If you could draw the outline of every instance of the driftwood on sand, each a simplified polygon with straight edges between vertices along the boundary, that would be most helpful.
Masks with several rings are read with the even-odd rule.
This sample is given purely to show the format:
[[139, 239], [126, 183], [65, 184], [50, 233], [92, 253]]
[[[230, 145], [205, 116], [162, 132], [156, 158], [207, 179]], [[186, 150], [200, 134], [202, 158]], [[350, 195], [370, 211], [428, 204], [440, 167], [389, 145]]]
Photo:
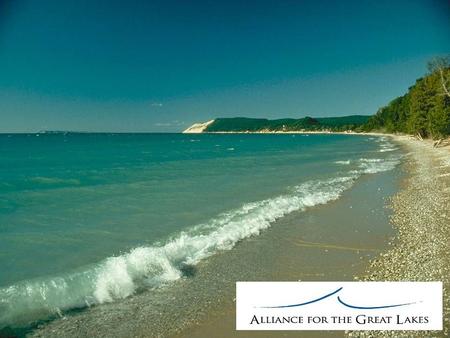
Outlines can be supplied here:
[[450, 138], [446, 138], [448, 139], [440, 139], [436, 141], [433, 142], [433, 147], [437, 148], [438, 147], [445, 147], [450, 145]]

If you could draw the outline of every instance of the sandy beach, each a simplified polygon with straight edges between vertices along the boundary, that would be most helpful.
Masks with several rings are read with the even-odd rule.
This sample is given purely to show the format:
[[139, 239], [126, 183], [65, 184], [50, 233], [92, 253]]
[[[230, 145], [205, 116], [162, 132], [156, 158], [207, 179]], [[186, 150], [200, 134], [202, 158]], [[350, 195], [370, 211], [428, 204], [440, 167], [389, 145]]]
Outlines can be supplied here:
[[365, 274], [361, 276], [361, 280], [374, 281], [442, 281], [444, 286], [444, 330], [439, 332], [401, 332], [397, 331], [387, 332], [350, 332], [348, 336], [359, 337], [448, 337], [450, 332], [450, 258], [449, 254], [450, 242], [450, 147], [433, 148], [433, 142], [429, 140], [420, 141], [408, 136], [394, 136], [394, 139], [405, 147], [407, 152], [407, 167], [408, 175], [404, 182], [400, 191], [392, 200], [393, 213], [391, 222], [397, 233], [391, 244], [391, 248], [372, 261]]

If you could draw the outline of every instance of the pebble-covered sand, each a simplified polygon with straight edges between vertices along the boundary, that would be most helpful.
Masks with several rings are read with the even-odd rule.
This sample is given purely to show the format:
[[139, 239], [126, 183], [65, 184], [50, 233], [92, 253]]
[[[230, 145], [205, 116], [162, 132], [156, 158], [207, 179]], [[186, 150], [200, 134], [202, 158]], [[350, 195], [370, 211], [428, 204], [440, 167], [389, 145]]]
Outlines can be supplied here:
[[407, 152], [407, 168], [409, 174], [398, 194], [393, 197], [392, 202], [393, 213], [392, 222], [397, 231], [397, 236], [392, 241], [392, 245], [390, 249], [371, 262], [366, 275], [358, 279], [374, 281], [442, 281], [444, 286], [444, 331], [403, 331], [359, 331], [346, 333], [351, 337], [450, 337], [450, 147], [438, 148], [433, 148], [432, 143], [427, 141], [418, 141], [410, 137], [399, 136], [394, 138], [403, 145]]

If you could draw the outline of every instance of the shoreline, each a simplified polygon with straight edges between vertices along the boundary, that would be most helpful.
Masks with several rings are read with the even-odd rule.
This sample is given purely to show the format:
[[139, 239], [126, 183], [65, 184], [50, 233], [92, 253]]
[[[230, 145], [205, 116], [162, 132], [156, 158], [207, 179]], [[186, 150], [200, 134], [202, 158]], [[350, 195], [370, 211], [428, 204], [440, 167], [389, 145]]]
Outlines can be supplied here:
[[[323, 254], [332, 253], [325, 259], [329, 262], [321, 267], [314, 273], [309, 275], [303, 270], [305, 266], [298, 265], [301, 269], [295, 269], [290, 278], [280, 275], [270, 280], [292, 280], [313, 281], [354, 280], [355, 276], [363, 274], [373, 259], [389, 249], [390, 239], [397, 234], [389, 221], [393, 209], [386, 208], [389, 199], [401, 190], [400, 184], [405, 178], [405, 172], [398, 167], [393, 171], [380, 175], [392, 175], [395, 182], [395, 190], [389, 192], [385, 191], [385, 199], [379, 204], [369, 202], [370, 206], [366, 211], [366, 215], [377, 210], [380, 214], [374, 219], [368, 220], [366, 225], [358, 216], [357, 205], [352, 206], [350, 201], [355, 199], [355, 190], [361, 190], [363, 185], [367, 184], [367, 179], [371, 180], [373, 177], [366, 177], [343, 198], [328, 205], [326, 209], [312, 211], [318, 214], [329, 213], [327, 218], [332, 219], [326, 236], [337, 240], [332, 234], [332, 228], [342, 228], [342, 224], [347, 224], [347, 236], [352, 237], [353, 231], [366, 234], [366, 243], [362, 236], [357, 240], [351, 240], [345, 245], [354, 245], [360, 247], [354, 252], [357, 263], [350, 259], [345, 262], [334, 261], [336, 255], [340, 255], [342, 249], [348, 252], [353, 249], [349, 246], [314, 246], [317, 251], [306, 253], [323, 259]], [[175, 338], [185, 338], [194, 337], [205, 338], [213, 336], [222, 338], [229, 337], [273, 337], [277, 336], [290, 337], [345, 337], [345, 331], [235, 331], [235, 304], [232, 302], [221, 307], [220, 314], [213, 314], [175, 334], [169, 336]], [[366, 191], [384, 190], [385, 186], [380, 182], [381, 176], [378, 176], [373, 182], [372, 189], [366, 190], [364, 195], [360, 196], [358, 201], [367, 200]], [[299, 263], [305, 260], [305, 252], [298, 246], [295, 251], [290, 251], [290, 255], [296, 257], [295, 260]], [[348, 210], [351, 208], [351, 219], [343, 222], [342, 219], [328, 217], [332, 215], [338, 215], [340, 211]], [[296, 221], [301, 227], [310, 226], [311, 219], [309, 215], [307, 223], [302, 223], [302, 215]], [[312, 232], [321, 227], [323, 219], [310, 228]], [[379, 134], [371, 133], [363, 136], [394, 136], [387, 134]], [[343, 270], [330, 273], [332, 269], [337, 267]], [[381, 214], [386, 214], [386, 220], [379, 216]]]
[[[389, 249], [371, 261], [364, 274], [355, 278], [364, 281], [443, 281], [443, 331], [418, 331], [414, 333], [414, 337], [448, 337], [450, 330], [450, 214], [448, 207], [450, 203], [450, 147], [434, 148], [431, 140], [419, 141], [410, 136], [402, 136], [390, 135], [394, 140], [402, 145], [407, 151], [407, 175], [402, 184], [402, 188], [392, 199], [390, 205], [393, 211], [391, 222], [396, 234]], [[350, 337], [411, 337], [411, 331], [358, 331], [346, 333]]]
[[[379, 133], [341, 133], [315, 132], [311, 134], [335, 134], [383, 136], [388, 137], [405, 149], [406, 161], [403, 166], [405, 173], [399, 183], [400, 187], [385, 205], [391, 210], [390, 225], [394, 232], [386, 247], [368, 261], [363, 269], [353, 276], [353, 280], [370, 281], [442, 281], [444, 288], [443, 331], [437, 331], [327, 331], [317, 331], [245, 332], [248, 336], [263, 337], [270, 337], [274, 334], [285, 336], [302, 336], [321, 337], [325, 334], [330, 337], [447, 337], [450, 332], [450, 213], [445, 206], [450, 204], [450, 147], [434, 148], [432, 139], [420, 141], [409, 135], [399, 135]], [[204, 324], [181, 332], [173, 337], [184, 338], [192, 336], [206, 337], [222, 326], [217, 321], [210, 324]], [[245, 336], [239, 330], [227, 333], [220, 332], [220, 336]], [[235, 323], [232, 318], [229, 324]]]
[[183, 131], [182, 134], [189, 134], [193, 135], [200, 134], [278, 134], [284, 134], [288, 135], [293, 134], [315, 134], [336, 135], [350, 135], [373, 136], [397, 136], [397, 135], [378, 132], [359, 132], [345, 131], [341, 132], [335, 131], [309, 131], [305, 130], [293, 131], [276, 131], [262, 130], [260, 131], [220, 131], [210, 132], [206, 131], [190, 132]]

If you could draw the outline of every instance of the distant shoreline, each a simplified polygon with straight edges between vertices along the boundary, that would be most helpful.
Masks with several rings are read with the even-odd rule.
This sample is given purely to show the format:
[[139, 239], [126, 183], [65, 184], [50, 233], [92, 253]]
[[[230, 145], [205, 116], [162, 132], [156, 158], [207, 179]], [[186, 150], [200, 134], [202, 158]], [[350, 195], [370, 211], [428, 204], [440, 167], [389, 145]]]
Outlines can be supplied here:
[[235, 131], [229, 131], [231, 132], [225, 131], [210, 132], [206, 132], [192, 133], [188, 134], [289, 134], [328, 134], [335, 135], [333, 134], [348, 135], [359, 135], [366, 136], [364, 135], [373, 136], [387, 136], [391, 135], [396, 136], [395, 134], [391, 134], [376, 132], [343, 132], [321, 131], [256, 131], [252, 132], [246, 131], [241, 132]]
[[111, 131], [87, 131], [89, 132], [81, 131], [59, 131], [57, 132], [0, 132], [0, 135], [40, 135], [44, 136], [51, 135], [61, 135], [74, 134], [78, 135], [80, 134], [84, 135], [95, 134], [184, 134], [188, 135], [211, 134], [288, 134], [311, 134], [350, 135], [373, 136], [391, 136], [396, 137], [398, 136], [413, 137], [412, 135], [402, 134], [396, 134], [377, 132], [348, 132], [326, 131], [251, 131], [241, 131], [243, 132], [236, 131], [194, 132], [186, 133], [181, 131], [177, 132], [155, 132], [151, 131], [147, 132], [125, 132], [121, 131], [117, 132]]

